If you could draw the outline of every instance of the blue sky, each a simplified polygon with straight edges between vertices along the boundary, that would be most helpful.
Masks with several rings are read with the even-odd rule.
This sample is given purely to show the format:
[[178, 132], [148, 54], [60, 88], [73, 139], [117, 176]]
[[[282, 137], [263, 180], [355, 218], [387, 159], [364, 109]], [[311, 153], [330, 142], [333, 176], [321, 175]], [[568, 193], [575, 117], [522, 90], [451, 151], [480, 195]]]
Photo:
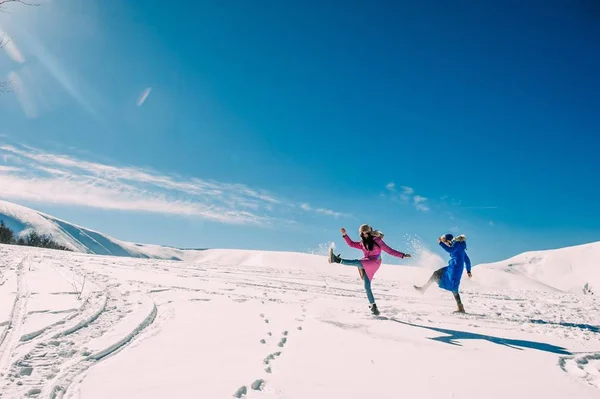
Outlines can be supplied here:
[[188, 247], [209, 247], [307, 251], [333, 239], [345, 255], [359, 254], [343, 247], [338, 228], [344, 226], [354, 235], [361, 222], [385, 231], [388, 244], [410, 253], [415, 236], [436, 252], [436, 237], [448, 231], [467, 234], [474, 263], [499, 260], [527, 250], [554, 248], [600, 240], [600, 215], [595, 204], [598, 197], [600, 102], [600, 9], [592, 2], [537, 1], [521, 2], [441, 1], [415, 2], [303, 1], [198, 1], [180, 8], [153, 0], [141, 3], [110, 0], [98, 3], [56, 0], [32, 8], [12, 3], [0, 17], [0, 28], [10, 40], [0, 55], [0, 76], [12, 78], [15, 92], [0, 94], [1, 198], [17, 202], [125, 240]]

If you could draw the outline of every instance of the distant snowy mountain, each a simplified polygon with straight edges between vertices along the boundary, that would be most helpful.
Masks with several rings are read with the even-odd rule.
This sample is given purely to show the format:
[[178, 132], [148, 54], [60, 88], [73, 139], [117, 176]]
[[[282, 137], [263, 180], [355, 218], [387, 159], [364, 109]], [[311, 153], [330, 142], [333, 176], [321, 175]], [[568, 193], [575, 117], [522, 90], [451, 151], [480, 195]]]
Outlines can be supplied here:
[[175, 260], [182, 260], [198, 252], [198, 250], [185, 250], [157, 245], [139, 244], [121, 241], [106, 235], [56, 218], [47, 214], [10, 202], [0, 200], [0, 219], [19, 236], [26, 235], [29, 231], [34, 230], [40, 234], [48, 234], [58, 243], [68, 247], [78, 252], [101, 255], [122, 256], [130, 257]]

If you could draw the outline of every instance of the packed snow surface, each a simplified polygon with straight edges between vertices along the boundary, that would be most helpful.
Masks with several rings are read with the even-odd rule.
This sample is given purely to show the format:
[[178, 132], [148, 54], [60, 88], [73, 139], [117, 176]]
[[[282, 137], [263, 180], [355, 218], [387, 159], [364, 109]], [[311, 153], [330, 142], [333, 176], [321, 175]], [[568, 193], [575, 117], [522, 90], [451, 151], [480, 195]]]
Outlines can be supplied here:
[[[424, 296], [416, 292], [412, 285], [425, 283], [432, 270], [418, 267], [384, 264], [372, 282], [381, 315], [372, 317], [356, 268], [327, 263], [325, 256], [292, 253], [224, 250], [195, 251], [186, 261], [129, 258], [0, 245], [0, 398], [147, 398], [416, 398], [579, 398], [600, 398], [600, 301], [597, 296], [571, 289], [586, 279], [575, 266], [569, 275], [559, 257], [549, 253], [541, 254], [544, 270], [531, 272], [528, 265], [485, 265], [473, 267], [473, 279], [463, 278], [462, 295], [468, 314], [456, 315], [452, 295], [433, 286]], [[590, 256], [587, 247], [569, 248], [571, 261]], [[600, 262], [596, 254], [589, 264]], [[590, 253], [597, 254], [597, 243]]]

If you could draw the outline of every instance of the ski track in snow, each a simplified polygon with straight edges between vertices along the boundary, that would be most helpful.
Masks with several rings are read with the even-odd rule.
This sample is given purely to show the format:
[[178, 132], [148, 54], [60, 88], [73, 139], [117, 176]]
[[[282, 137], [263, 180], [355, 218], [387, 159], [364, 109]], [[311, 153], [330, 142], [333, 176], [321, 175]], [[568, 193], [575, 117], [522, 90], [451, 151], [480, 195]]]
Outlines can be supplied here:
[[[451, 297], [433, 288], [423, 296], [413, 291], [413, 281], [402, 281], [379, 278], [373, 288], [381, 313], [378, 318], [370, 315], [362, 284], [353, 276], [341, 274], [334, 276], [292, 269], [285, 270], [250, 264], [231, 264], [207, 261], [193, 263], [67, 254], [57, 251], [44, 251], [38, 269], [51, 268], [66, 278], [75, 272], [95, 287], [86, 290], [77, 307], [69, 306], [62, 310], [49, 308], [28, 311], [29, 291], [28, 282], [37, 272], [28, 270], [32, 249], [23, 256], [23, 250], [0, 246], [3, 287], [15, 278], [17, 289], [10, 318], [0, 321], [0, 373], [0, 394], [2, 398], [14, 397], [65, 398], [76, 397], [80, 385], [95, 364], [128, 349], [138, 347], [157, 334], [174, 313], [173, 301], [186, 301], [200, 304], [222, 299], [241, 304], [248, 301], [262, 303], [264, 311], [256, 314], [256, 322], [262, 324], [263, 334], [254, 344], [264, 352], [264, 358], [256, 363], [254, 376], [231, 387], [231, 396], [240, 398], [282, 393], [270, 380], [280, 370], [278, 362], [305, 332], [307, 319], [346, 330], [369, 331], [373, 323], [398, 323], [439, 330], [440, 340], [462, 344], [465, 339], [502, 339], [475, 333], [481, 328], [493, 329], [498, 337], [518, 330], [580, 343], [590, 350], [557, 357], [556, 364], [560, 370], [581, 383], [600, 388], [600, 300], [593, 296], [584, 297], [558, 291], [540, 293], [524, 290], [465, 288], [461, 292], [468, 314], [452, 315], [454, 304]], [[63, 317], [33, 331], [25, 332], [22, 328], [27, 318], [46, 313]], [[341, 311], [308, 312], [311, 304], [315, 300], [335, 300], [344, 304]], [[284, 303], [298, 305], [296, 314], [276, 314], [271, 306]], [[463, 334], [448, 338], [448, 330], [460, 330]], [[70, 292], [52, 292], [53, 295], [70, 295]]]
[[[18, 288], [8, 329], [0, 347], [0, 371], [4, 377], [0, 391], [0, 397], [46, 397], [54, 399], [63, 397], [72, 382], [80, 375], [96, 363], [120, 350], [154, 321], [157, 313], [157, 307], [152, 303], [151, 309], [142, 322], [130, 330], [116, 335], [119, 339], [106, 342], [92, 351], [88, 346], [118, 327], [123, 318], [135, 310], [135, 302], [129, 300], [130, 292], [121, 288], [121, 284], [108, 277], [91, 272], [87, 273], [86, 278], [90, 278], [102, 290], [90, 292], [80, 307], [73, 312], [55, 312], [59, 313], [71, 313], [64, 318], [37, 331], [21, 335], [21, 326], [27, 317], [26, 308], [29, 295], [26, 286], [27, 272], [23, 264], [29, 258], [24, 258], [17, 266]], [[29, 315], [41, 312], [30, 312]], [[73, 293], [61, 293], [68, 295]]]
[[20, 328], [23, 323], [26, 316], [27, 303], [29, 295], [25, 279], [25, 263], [30, 259], [27, 254], [15, 267], [15, 274], [17, 281], [17, 289], [10, 316], [4, 331], [0, 337], [0, 375], [5, 376], [5, 372], [6, 364], [10, 361], [10, 357], [14, 348], [18, 345], [19, 339], [19, 332]]

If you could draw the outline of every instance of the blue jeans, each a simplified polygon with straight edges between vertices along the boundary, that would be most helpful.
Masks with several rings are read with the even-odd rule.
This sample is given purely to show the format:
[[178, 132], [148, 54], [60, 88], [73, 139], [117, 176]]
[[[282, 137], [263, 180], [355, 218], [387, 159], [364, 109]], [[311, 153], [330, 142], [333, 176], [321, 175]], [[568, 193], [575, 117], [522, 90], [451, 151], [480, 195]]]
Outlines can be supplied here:
[[[363, 277], [364, 287], [370, 304], [374, 304], [375, 300], [371, 289], [371, 282], [366, 274], [364, 272]], [[341, 264], [349, 266], [353, 266], [361, 268], [363, 268], [362, 262], [359, 260], [350, 260], [342, 259]]]

